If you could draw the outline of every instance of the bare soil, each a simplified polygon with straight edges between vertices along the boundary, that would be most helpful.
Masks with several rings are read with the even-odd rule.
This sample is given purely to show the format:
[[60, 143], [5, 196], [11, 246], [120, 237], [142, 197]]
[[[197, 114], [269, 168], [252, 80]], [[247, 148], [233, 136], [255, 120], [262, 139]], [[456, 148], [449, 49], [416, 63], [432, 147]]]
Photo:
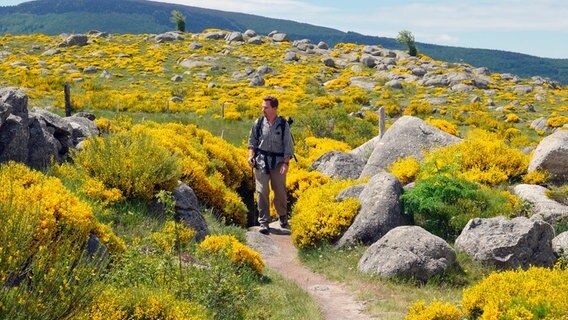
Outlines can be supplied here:
[[298, 258], [296, 249], [292, 244], [289, 230], [281, 229], [278, 222], [270, 224], [270, 236], [263, 235], [258, 232], [258, 227], [251, 227], [247, 235], [247, 240], [250, 246], [260, 252], [268, 268], [269, 268], [279, 273], [283, 276], [293, 281], [310, 294], [310, 295], [318, 304], [325, 319], [330, 320], [359, 319], [376, 319], [362, 312], [366, 304], [355, 299], [352, 293], [341, 283], [329, 280], [321, 275], [314, 273], [301, 264]]

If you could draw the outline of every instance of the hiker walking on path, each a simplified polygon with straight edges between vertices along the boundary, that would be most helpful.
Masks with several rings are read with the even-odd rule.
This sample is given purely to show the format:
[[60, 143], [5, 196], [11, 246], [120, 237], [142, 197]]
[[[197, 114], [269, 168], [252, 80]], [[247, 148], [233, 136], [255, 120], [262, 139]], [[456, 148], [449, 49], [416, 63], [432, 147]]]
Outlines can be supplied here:
[[286, 180], [290, 160], [293, 156], [293, 142], [288, 122], [282, 117], [278, 116], [278, 99], [273, 96], [265, 96], [262, 105], [263, 115], [256, 120], [250, 132], [248, 142], [248, 164], [255, 169], [255, 175], [256, 191], [258, 195], [258, 202], [260, 233], [269, 234], [270, 212], [269, 195], [270, 191], [269, 182], [274, 194], [274, 206], [279, 216], [281, 228], [288, 228]]

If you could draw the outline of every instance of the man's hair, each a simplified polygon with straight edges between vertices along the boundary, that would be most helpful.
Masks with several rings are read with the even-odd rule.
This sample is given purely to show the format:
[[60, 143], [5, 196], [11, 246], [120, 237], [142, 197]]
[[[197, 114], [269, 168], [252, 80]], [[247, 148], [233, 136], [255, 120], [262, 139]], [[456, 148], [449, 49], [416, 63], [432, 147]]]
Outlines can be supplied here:
[[279, 103], [277, 98], [273, 96], [269, 95], [263, 98], [264, 101], [268, 101], [270, 102], [270, 106], [274, 108], [277, 108]]

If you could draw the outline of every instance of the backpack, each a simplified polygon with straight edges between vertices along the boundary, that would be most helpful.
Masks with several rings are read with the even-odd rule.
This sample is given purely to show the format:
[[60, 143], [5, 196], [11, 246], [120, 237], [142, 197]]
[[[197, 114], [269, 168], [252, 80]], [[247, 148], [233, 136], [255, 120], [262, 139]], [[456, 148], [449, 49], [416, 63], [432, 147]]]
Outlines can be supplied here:
[[[290, 126], [292, 125], [294, 121], [292, 117], [290, 117], [287, 119], [281, 116], [278, 116], [278, 120], [277, 128], [280, 127], [282, 132], [281, 137], [282, 141], [282, 145], [284, 145], [285, 127], [286, 129], [285, 123], [287, 122]], [[255, 125], [255, 129], [256, 137], [260, 138], [260, 137], [262, 133], [262, 125], [264, 120], [264, 116], [260, 116], [257, 120]], [[291, 135], [293, 145], [295, 142], [293, 137], [291, 133]], [[297, 159], [295, 155], [292, 156], [297, 163]]]

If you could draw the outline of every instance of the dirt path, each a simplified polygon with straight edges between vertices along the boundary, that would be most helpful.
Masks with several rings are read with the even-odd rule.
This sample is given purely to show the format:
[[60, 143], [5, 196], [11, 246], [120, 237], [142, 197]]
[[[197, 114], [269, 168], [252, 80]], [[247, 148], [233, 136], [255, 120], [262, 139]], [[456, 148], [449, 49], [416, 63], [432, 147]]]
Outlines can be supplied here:
[[277, 222], [270, 225], [272, 233], [268, 236], [263, 235], [258, 232], [258, 227], [251, 228], [247, 235], [247, 241], [249, 245], [261, 253], [268, 268], [276, 271], [285, 277], [293, 281], [309, 293], [318, 304], [326, 320], [362, 319], [375, 319], [363, 313], [364, 303], [356, 301], [348, 290], [340, 283], [326, 279], [326, 278], [309, 270], [301, 264], [297, 256], [297, 250], [292, 244], [289, 231], [280, 229]]

